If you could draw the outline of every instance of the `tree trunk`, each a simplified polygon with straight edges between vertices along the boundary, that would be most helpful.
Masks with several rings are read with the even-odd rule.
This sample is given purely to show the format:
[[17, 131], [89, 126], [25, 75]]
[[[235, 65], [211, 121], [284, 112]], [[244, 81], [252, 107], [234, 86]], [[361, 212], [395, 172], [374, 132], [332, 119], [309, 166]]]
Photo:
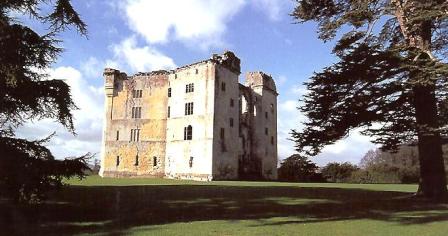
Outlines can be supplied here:
[[416, 117], [418, 128], [418, 144], [420, 167], [420, 179], [419, 188], [417, 194], [418, 195], [434, 199], [440, 199], [445, 197], [447, 193], [446, 179], [440, 133], [436, 128], [439, 128], [438, 121], [437, 106], [435, 94], [435, 89], [434, 85], [427, 85], [419, 84], [414, 87], [414, 104], [416, 112]]
[[[416, 69], [410, 72], [410, 81], [414, 82], [413, 93], [414, 91], [414, 104], [416, 115], [418, 138], [418, 144], [420, 168], [420, 179], [419, 188], [417, 194], [428, 198], [437, 199], [443, 198], [447, 195], [446, 178], [440, 133], [438, 129], [439, 125], [437, 102], [435, 94], [435, 84], [421, 71]], [[402, 1], [395, 0], [391, 2], [396, 6], [395, 14], [399, 23], [402, 33], [410, 49], [409, 54], [415, 56], [414, 62], [416, 67], [425, 63], [419, 63], [420, 60], [426, 60], [431, 57], [427, 54], [431, 51], [432, 24], [432, 20], [416, 21], [417, 1], [411, 1], [404, 5]], [[409, 18], [415, 20], [410, 22]]]

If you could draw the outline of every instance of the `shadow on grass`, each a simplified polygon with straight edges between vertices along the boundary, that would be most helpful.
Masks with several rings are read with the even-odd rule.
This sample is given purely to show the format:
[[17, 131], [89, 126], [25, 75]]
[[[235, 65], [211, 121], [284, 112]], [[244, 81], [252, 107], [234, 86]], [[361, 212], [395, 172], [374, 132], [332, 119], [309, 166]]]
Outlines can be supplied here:
[[[53, 195], [47, 203], [36, 206], [15, 206], [5, 203], [0, 203], [0, 227], [6, 232], [17, 234], [41, 234], [45, 235], [54, 234], [98, 233], [105, 232], [120, 234], [133, 227], [151, 225], [210, 220], [243, 220], [247, 219], [260, 220], [260, 225], [275, 225], [305, 223], [358, 219], [371, 219], [396, 222], [402, 224], [422, 224], [431, 222], [448, 220], [448, 204], [434, 204], [409, 197], [409, 193], [352, 189], [282, 186], [244, 186], [194, 185], [155, 185], [153, 186], [97, 186], [91, 187], [71, 186]], [[267, 223], [262, 220], [271, 217], [293, 217], [292, 220], [272, 223]]]

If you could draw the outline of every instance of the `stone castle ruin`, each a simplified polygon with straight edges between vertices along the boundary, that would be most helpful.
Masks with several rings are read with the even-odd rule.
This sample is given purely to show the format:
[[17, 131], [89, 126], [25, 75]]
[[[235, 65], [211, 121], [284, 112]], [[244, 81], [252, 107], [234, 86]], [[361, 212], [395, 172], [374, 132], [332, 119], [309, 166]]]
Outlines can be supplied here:
[[240, 67], [240, 59], [228, 51], [221, 55], [214, 54], [210, 59], [188, 65], [169, 71], [162, 70], [128, 76], [118, 70], [108, 68], [104, 70], [106, 105], [101, 169], [100, 174], [106, 177], [162, 177], [201, 180], [241, 179], [277, 179], [277, 95], [275, 83], [272, 77], [262, 72], [246, 72], [245, 85], [239, 83]]

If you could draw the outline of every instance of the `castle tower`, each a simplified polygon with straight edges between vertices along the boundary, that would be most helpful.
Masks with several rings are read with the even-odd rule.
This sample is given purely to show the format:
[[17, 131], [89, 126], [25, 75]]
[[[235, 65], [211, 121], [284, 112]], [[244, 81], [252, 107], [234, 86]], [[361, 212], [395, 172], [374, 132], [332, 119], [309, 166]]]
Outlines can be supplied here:
[[137, 176], [160, 177], [164, 176], [164, 171], [166, 140], [166, 126], [167, 112], [166, 110], [167, 98], [166, 94], [168, 81], [168, 71], [157, 71], [149, 73], [140, 73], [130, 77], [125, 74], [113, 69], [105, 69], [104, 76], [105, 80], [106, 100], [105, 104], [106, 108], [103, 138], [102, 164], [100, 173], [102, 176], [115, 177]]
[[251, 152], [252, 158], [261, 160], [261, 173], [264, 179], [277, 179], [277, 168], [276, 168], [278, 156], [277, 147], [277, 97], [278, 95], [275, 83], [271, 76], [261, 72], [247, 72], [245, 84], [252, 90], [251, 107], [251, 111], [253, 116], [252, 121], [252, 129]]

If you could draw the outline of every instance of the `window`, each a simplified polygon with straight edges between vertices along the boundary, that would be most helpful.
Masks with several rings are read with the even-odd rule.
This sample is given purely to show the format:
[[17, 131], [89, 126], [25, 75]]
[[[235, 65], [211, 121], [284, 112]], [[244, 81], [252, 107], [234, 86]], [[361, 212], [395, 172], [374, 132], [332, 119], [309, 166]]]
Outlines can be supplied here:
[[221, 85], [221, 89], [222, 91], [226, 91], [226, 86], [225, 82], [222, 82]]
[[186, 93], [194, 92], [194, 85], [195, 84], [191, 83], [186, 85], [186, 90], [185, 88]]
[[120, 140], [119, 139], [119, 131], [117, 129], [116, 134], [116, 141]]
[[175, 74], [175, 79], [177, 79], [177, 74]]
[[220, 138], [223, 139], [225, 138], [225, 130], [226, 129], [222, 128], [220, 130]]
[[233, 107], [234, 107], [234, 100], [232, 99], [230, 99], [230, 106]]
[[274, 145], [274, 136], [271, 136], [271, 144]]
[[184, 140], [192, 140], [192, 126], [190, 125], [186, 127], [184, 127]]
[[195, 69], [195, 74], [198, 74], [198, 69]]
[[234, 125], [234, 124], [233, 120], [234, 122], [233, 118], [230, 118], [229, 123], [230, 123], [230, 127], [233, 127]]
[[135, 161], [134, 166], [138, 166], [139, 164], [139, 158], [138, 153], [135, 157]]
[[265, 118], [268, 119], [268, 112], [265, 112]]
[[192, 115], [193, 113], [193, 102], [189, 102], [191, 103], [185, 103], [185, 115]]
[[171, 97], [171, 88], [168, 88], [168, 97]]
[[132, 93], [132, 97], [135, 98], [141, 98], [142, 96], [142, 90], [133, 90]]
[[270, 104], [271, 112], [274, 113], [274, 104]]
[[116, 158], [116, 166], [118, 167], [120, 163], [120, 158], [118, 155]]
[[141, 118], [141, 107], [132, 107], [132, 118]]
[[157, 158], [155, 155], [153, 158], [153, 167], [157, 166]]
[[193, 166], [193, 161], [194, 157], [190, 157], [189, 162], [189, 167], [192, 168]]
[[168, 106], [167, 117], [170, 118], [170, 106]]
[[265, 134], [268, 135], [268, 128], [265, 128]]
[[139, 133], [140, 129], [131, 129], [131, 132], [130, 141], [139, 141]]

